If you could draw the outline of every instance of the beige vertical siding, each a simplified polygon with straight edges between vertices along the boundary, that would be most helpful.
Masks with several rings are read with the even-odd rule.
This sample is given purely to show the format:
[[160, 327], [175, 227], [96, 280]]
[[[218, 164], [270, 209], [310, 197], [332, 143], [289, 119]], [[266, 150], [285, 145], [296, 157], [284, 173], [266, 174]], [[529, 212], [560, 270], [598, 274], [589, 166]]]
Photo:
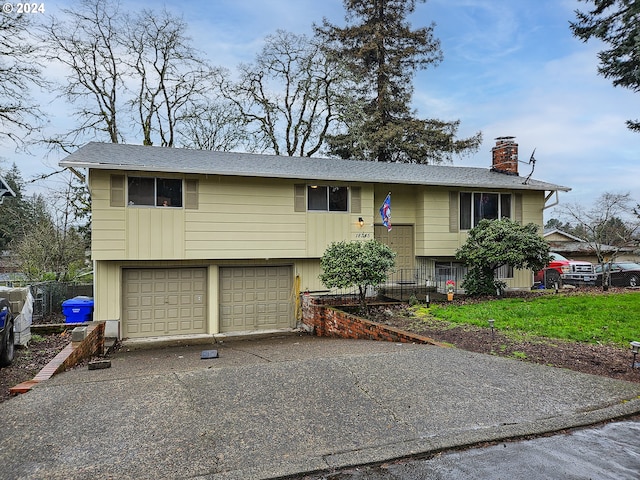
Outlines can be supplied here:
[[542, 236], [544, 222], [543, 218], [544, 210], [543, 211], [544, 205], [545, 192], [526, 191], [528, 192], [522, 192], [522, 209], [523, 213], [522, 222], [524, 224], [533, 223], [540, 226], [540, 233]]
[[450, 233], [449, 190], [442, 188], [425, 188], [421, 194], [416, 196], [416, 202], [419, 206], [416, 231], [417, 242], [416, 255], [423, 256], [443, 257], [454, 255], [457, 248], [465, 235], [458, 232]]
[[321, 271], [319, 259], [305, 259], [303, 260], [296, 260], [294, 267], [295, 272], [294, 275], [300, 276], [300, 289], [302, 292], [307, 291], [318, 292], [316, 291], [326, 290], [326, 288], [321, 282], [319, 278]]
[[119, 264], [115, 262], [96, 261], [94, 264], [94, 320], [98, 321], [105, 320], [120, 320], [122, 311], [121, 304], [122, 294], [121, 273], [121, 269]]
[[176, 208], [130, 207], [126, 209], [127, 229], [127, 242], [126, 257], [130, 259], [150, 260], [157, 259], [176, 260], [184, 257], [185, 237], [185, 231], [182, 227], [185, 223], [185, 210]]
[[89, 181], [92, 206], [92, 244], [91, 249], [93, 259], [109, 258], [118, 259], [126, 258], [126, 219], [124, 207], [118, 208], [110, 207], [110, 177], [107, 172], [90, 170]]

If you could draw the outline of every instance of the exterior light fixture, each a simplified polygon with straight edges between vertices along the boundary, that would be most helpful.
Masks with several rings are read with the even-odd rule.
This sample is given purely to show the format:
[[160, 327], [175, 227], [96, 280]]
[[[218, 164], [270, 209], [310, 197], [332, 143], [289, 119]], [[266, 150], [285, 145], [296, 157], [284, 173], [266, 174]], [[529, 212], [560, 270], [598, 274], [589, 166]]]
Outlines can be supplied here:
[[491, 334], [492, 342], [494, 339], [494, 324], [495, 320], [493, 319], [489, 319], [488, 322], [491, 329]]
[[428, 309], [430, 306], [430, 294], [427, 293], [426, 296], [426, 305]]
[[358, 220], [358, 224], [361, 229], [364, 225], [364, 219], [361, 217], [359, 217]]
[[636, 341], [635, 341], [630, 342], [630, 343], [632, 351], [633, 357], [632, 365], [631, 366], [632, 368], [636, 368], [637, 364], [636, 363], [636, 358], [638, 354], [640, 351], [640, 342]]

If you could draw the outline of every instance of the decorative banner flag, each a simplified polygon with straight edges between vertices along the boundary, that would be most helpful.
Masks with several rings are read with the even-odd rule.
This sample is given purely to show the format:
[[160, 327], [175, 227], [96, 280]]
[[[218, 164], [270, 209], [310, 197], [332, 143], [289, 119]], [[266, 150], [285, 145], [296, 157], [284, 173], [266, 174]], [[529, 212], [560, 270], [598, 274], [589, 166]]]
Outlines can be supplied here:
[[380, 212], [384, 226], [386, 226], [388, 231], [391, 231], [392, 228], [391, 223], [391, 206], [390, 193], [389, 193], [380, 208]]

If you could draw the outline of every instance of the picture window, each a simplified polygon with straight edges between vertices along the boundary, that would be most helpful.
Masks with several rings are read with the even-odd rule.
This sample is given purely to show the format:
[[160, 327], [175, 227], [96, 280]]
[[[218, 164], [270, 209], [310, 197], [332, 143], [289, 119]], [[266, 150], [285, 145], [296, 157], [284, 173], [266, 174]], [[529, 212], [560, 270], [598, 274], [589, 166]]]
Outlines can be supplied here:
[[476, 226], [482, 219], [495, 220], [501, 218], [511, 218], [511, 194], [504, 194], [484, 192], [460, 192], [460, 230], [468, 230]]

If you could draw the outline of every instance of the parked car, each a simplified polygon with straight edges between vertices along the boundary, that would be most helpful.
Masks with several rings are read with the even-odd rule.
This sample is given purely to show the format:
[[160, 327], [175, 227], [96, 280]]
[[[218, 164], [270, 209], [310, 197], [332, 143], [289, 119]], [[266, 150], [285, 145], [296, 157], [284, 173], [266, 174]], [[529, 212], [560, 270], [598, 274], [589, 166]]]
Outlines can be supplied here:
[[[633, 262], [616, 262], [604, 264], [604, 270], [610, 270], [610, 286], [625, 286], [636, 287], [640, 286], [640, 264]], [[597, 276], [596, 285], [602, 286], [603, 272], [603, 265], [596, 265], [595, 269]]]
[[11, 311], [9, 302], [4, 298], [0, 298], [0, 367], [8, 366], [13, 360], [15, 352], [14, 341], [14, 320]]
[[589, 262], [583, 261], [570, 260], [559, 254], [551, 252], [550, 255], [552, 259], [547, 267], [534, 275], [534, 283], [539, 285], [541, 284], [550, 289], [554, 287], [556, 283], [560, 284], [583, 285], [594, 285], [596, 281], [597, 277], [594, 270], [594, 266]]

